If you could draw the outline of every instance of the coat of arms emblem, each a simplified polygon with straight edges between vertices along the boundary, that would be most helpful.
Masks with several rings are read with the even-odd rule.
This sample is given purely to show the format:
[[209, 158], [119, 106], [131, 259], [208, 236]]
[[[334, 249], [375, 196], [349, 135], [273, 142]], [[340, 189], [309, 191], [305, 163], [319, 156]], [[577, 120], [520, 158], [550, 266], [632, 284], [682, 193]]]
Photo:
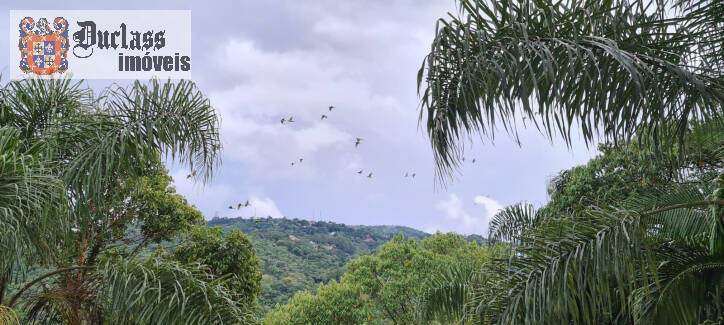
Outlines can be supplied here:
[[68, 68], [67, 52], [69, 47], [68, 36], [68, 25], [67, 20], [61, 17], [56, 17], [51, 26], [45, 17], [40, 19], [36, 23], [32, 17], [25, 17], [19, 25], [20, 29], [19, 49], [21, 53], [21, 57], [19, 65], [21, 70], [26, 73], [33, 73], [39, 75], [50, 75], [56, 72], [61, 73], [65, 72]]

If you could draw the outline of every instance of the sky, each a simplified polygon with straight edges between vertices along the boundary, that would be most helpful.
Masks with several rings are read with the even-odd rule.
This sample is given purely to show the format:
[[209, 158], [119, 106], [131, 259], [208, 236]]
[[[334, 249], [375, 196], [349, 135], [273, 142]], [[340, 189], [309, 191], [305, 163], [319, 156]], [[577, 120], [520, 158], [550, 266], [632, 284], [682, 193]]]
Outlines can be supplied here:
[[[523, 201], [541, 205], [547, 201], [546, 186], [548, 180], [562, 170], [584, 163], [596, 153], [577, 140], [568, 148], [562, 140], [547, 141], [537, 130], [520, 130], [521, 146], [500, 130], [493, 141], [477, 139], [466, 144], [466, 161], [456, 177], [444, 188], [435, 182], [434, 162], [426, 132], [419, 124], [419, 98], [417, 94], [416, 75], [433, 38], [437, 19], [456, 12], [454, 0], [299, 0], [277, 1], [121, 1], [107, 7], [96, 1], [61, 1], [5, 2], [0, 6], [7, 14], [0, 16], [0, 26], [8, 27], [8, 10], [31, 9], [63, 9], [86, 10], [121, 9], [186, 9], [192, 12], [192, 78], [208, 97], [221, 118], [220, 132], [223, 144], [222, 164], [210, 183], [199, 184], [186, 180], [188, 170], [176, 165], [170, 166], [176, 188], [209, 219], [215, 217], [283, 217], [371, 225], [403, 225], [429, 232], [435, 231], [486, 234], [489, 220], [501, 207]], [[1, 74], [7, 76], [11, 64], [6, 50], [0, 52]], [[90, 87], [100, 89], [116, 80], [95, 80], [88, 82]], [[237, 211], [226, 208], [250, 200], [251, 206]], [[0, 43], [10, 45], [6, 30], [0, 33]], [[295, 122], [282, 125], [279, 119], [294, 116]], [[363, 139], [358, 148], [354, 143], [356, 137]], [[331, 105], [337, 107], [331, 112], [326, 108]]]

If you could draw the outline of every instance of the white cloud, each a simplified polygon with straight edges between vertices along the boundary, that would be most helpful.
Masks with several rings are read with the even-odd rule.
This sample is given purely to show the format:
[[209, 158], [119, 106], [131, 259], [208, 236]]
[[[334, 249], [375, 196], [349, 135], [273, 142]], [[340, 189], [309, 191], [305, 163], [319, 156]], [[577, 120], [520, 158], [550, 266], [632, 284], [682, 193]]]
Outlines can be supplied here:
[[445, 231], [452, 231], [463, 234], [470, 234], [472, 233], [483, 234], [487, 233], [489, 219], [502, 208], [502, 205], [493, 199], [483, 196], [478, 195], [473, 199], [474, 205], [482, 205], [484, 212], [474, 208], [473, 213], [468, 212], [463, 201], [456, 194], [452, 193], [444, 200], [438, 202], [435, 206], [436, 209], [442, 212], [446, 222], [444, 226], [433, 227], [438, 230]]
[[[251, 195], [248, 200], [251, 206], [237, 210], [236, 205], [240, 203], [244, 203], [246, 200], [240, 198], [239, 189], [234, 187], [221, 184], [203, 185], [196, 183], [186, 177], [184, 170], [178, 170], [172, 174], [177, 192], [183, 195], [191, 202], [196, 202], [198, 208], [204, 211], [215, 211], [210, 215], [205, 216], [210, 219], [216, 215], [223, 217], [235, 217], [240, 216], [247, 217], [252, 216], [265, 217], [269, 216], [276, 217], [280, 217], [284, 216], [272, 198], [262, 195]], [[231, 206], [234, 208], [229, 210], [227, 206]]]
[[271, 198], [266, 197], [260, 198], [254, 196], [249, 200], [250, 204], [250, 209], [254, 211], [254, 215], [260, 217], [265, 217], [269, 216], [277, 218], [284, 216]]
[[504, 208], [501, 204], [493, 199], [482, 195], [477, 195], [473, 200], [476, 205], [481, 205], [485, 208], [486, 212], [486, 217], [488, 221], [499, 211]]

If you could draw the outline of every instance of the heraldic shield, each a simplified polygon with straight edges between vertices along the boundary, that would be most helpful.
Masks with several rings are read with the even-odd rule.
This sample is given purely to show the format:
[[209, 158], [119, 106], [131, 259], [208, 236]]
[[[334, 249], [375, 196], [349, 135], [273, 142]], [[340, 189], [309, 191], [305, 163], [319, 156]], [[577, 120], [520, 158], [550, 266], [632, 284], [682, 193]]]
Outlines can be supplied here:
[[65, 72], [68, 68], [67, 52], [69, 47], [68, 38], [68, 25], [67, 20], [61, 17], [56, 17], [51, 26], [45, 18], [39, 19], [37, 23], [30, 17], [25, 17], [19, 25], [20, 29], [19, 49], [21, 53], [21, 57], [19, 65], [21, 70], [26, 73], [33, 73], [37, 75], [50, 75], [56, 72], [61, 73]]

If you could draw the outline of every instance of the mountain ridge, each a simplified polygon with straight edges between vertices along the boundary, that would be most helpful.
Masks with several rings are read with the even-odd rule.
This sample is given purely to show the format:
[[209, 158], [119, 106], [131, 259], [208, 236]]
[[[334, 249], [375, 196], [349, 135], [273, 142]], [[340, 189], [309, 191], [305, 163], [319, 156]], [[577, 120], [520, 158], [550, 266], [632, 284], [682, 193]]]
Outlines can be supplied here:
[[[406, 226], [386, 225], [349, 225], [328, 221], [317, 221], [294, 218], [213, 218], [206, 223], [211, 227], [218, 226], [227, 229], [239, 229], [251, 239], [257, 254], [262, 262], [262, 293], [259, 303], [267, 310], [277, 304], [283, 304], [297, 292], [305, 290], [314, 292], [319, 284], [326, 283], [333, 279], [337, 280], [344, 272], [347, 262], [360, 256], [374, 253], [378, 247], [390, 240], [396, 235], [401, 233], [407, 238], [418, 240], [431, 236], [429, 233]], [[469, 235], [468, 240], [484, 243], [483, 237], [476, 235]]]

